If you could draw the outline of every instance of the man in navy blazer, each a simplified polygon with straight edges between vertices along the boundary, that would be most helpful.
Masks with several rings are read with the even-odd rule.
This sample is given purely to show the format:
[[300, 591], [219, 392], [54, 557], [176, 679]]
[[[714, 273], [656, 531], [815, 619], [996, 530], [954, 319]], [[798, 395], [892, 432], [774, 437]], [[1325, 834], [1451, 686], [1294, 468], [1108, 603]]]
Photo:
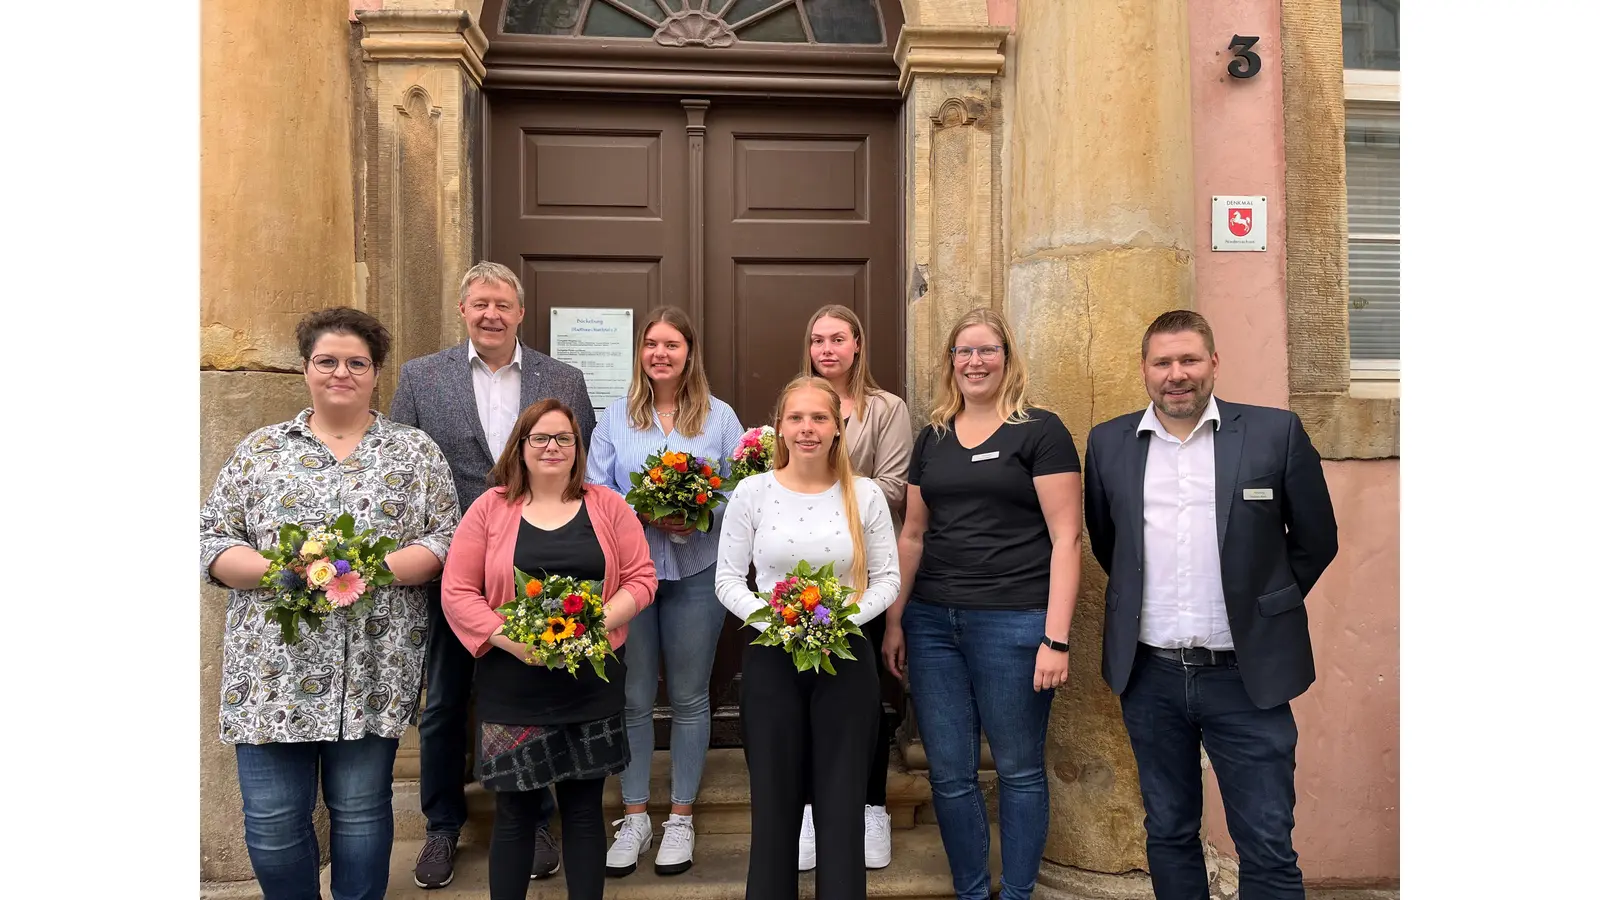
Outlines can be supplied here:
[[[479, 262], [463, 276], [459, 307], [469, 338], [460, 344], [404, 363], [390, 414], [392, 420], [422, 429], [440, 447], [450, 467], [463, 511], [486, 490], [487, 475], [498, 460], [520, 411], [546, 397], [557, 398], [574, 410], [581, 439], [586, 446], [596, 421], [582, 371], [523, 345], [517, 333], [525, 314], [523, 285], [513, 271], [499, 263]], [[414, 883], [423, 888], [444, 888], [453, 878], [453, 862], [460, 831], [467, 818], [463, 771], [470, 738], [469, 706], [474, 660], [443, 618], [438, 581], [429, 586], [429, 624], [425, 702], [420, 721], [421, 808], [427, 820], [427, 836], [414, 870]], [[545, 824], [537, 835], [534, 878], [552, 875], [559, 866], [559, 849]], [[546, 817], [555, 806], [546, 789]]]
[[1315, 678], [1305, 599], [1337, 553], [1337, 526], [1320, 459], [1297, 415], [1285, 410], [1220, 401], [1212, 397], [1218, 363], [1211, 327], [1198, 313], [1179, 309], [1156, 318], [1144, 334], [1141, 369], [1151, 402], [1148, 408], [1096, 425], [1089, 434], [1085, 470], [1085, 516], [1093, 553], [1108, 575], [1101, 675], [1120, 697], [1145, 803], [1149, 867], [1157, 900], [1207, 900], [1208, 887], [1201, 839], [1202, 790], [1200, 755], [1202, 744], [1217, 775], [1229, 829], [1240, 855], [1240, 900], [1305, 897], [1292, 840], [1296, 727], [1289, 701], [1306, 690]]

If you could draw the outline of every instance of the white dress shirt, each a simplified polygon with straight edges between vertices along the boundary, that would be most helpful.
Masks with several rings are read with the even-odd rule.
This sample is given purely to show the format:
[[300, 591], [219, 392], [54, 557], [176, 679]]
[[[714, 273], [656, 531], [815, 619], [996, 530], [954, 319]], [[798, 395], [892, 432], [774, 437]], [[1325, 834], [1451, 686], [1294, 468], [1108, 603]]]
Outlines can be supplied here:
[[492, 453], [498, 458], [522, 409], [521, 400], [521, 383], [522, 345], [517, 341], [512, 361], [496, 371], [491, 371], [469, 339], [468, 354], [478, 415]]
[[1159, 648], [1188, 648], [1233, 649], [1222, 584], [1216, 513], [1217, 509], [1214, 434], [1221, 421], [1216, 399], [1212, 396], [1201, 419], [1187, 439], [1181, 441], [1166, 430], [1150, 405], [1137, 430], [1150, 433], [1144, 480], [1144, 594], [1138, 641]]

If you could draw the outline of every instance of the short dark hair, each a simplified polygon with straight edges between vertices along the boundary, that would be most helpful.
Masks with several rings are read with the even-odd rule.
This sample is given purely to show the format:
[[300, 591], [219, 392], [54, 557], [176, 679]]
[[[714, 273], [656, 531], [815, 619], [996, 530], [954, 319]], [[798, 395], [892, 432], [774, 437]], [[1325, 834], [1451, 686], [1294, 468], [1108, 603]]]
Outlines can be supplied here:
[[559, 399], [546, 397], [527, 407], [518, 417], [494, 467], [489, 476], [489, 485], [504, 485], [508, 502], [515, 503], [525, 500], [531, 494], [531, 486], [522, 452], [522, 443], [539, 419], [551, 412], [559, 412], [567, 417], [575, 435], [573, 469], [562, 494], [563, 500], [570, 502], [583, 496], [586, 467], [586, 453], [582, 434], [573, 410]]
[[317, 340], [324, 334], [329, 332], [352, 335], [364, 341], [374, 365], [383, 367], [391, 346], [391, 338], [387, 329], [374, 317], [362, 311], [348, 307], [335, 307], [311, 312], [301, 318], [296, 327], [296, 336], [299, 352], [302, 358], [309, 361]]
[[1207, 320], [1196, 311], [1179, 309], [1166, 312], [1157, 317], [1148, 327], [1142, 339], [1141, 360], [1148, 357], [1149, 345], [1152, 337], [1161, 334], [1174, 334], [1191, 331], [1199, 334], [1203, 339], [1208, 353], [1215, 354], [1215, 348], [1213, 332]]

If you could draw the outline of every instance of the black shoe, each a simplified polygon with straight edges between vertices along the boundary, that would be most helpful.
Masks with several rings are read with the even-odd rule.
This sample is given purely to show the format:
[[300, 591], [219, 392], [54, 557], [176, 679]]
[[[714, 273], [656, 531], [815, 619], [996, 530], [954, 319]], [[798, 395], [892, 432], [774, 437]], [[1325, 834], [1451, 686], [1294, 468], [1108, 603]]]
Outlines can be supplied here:
[[560, 848], [550, 831], [548, 825], [543, 825], [536, 831], [534, 857], [531, 879], [536, 880], [551, 877], [559, 871], [561, 863]]
[[416, 886], [425, 889], [443, 888], [449, 885], [453, 879], [453, 861], [456, 851], [458, 837], [444, 834], [432, 834], [427, 836], [423, 847], [418, 856], [414, 872], [414, 882]]

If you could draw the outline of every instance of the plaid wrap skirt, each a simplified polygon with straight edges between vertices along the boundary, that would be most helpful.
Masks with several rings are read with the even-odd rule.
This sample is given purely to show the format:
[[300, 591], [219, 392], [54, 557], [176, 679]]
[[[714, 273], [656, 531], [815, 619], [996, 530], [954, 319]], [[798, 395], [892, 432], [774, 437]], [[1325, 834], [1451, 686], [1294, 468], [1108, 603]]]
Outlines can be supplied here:
[[485, 722], [480, 725], [477, 774], [480, 784], [487, 790], [504, 792], [536, 790], [560, 781], [601, 778], [622, 772], [631, 760], [621, 711], [605, 718], [587, 722], [557, 725], [521, 725]]

